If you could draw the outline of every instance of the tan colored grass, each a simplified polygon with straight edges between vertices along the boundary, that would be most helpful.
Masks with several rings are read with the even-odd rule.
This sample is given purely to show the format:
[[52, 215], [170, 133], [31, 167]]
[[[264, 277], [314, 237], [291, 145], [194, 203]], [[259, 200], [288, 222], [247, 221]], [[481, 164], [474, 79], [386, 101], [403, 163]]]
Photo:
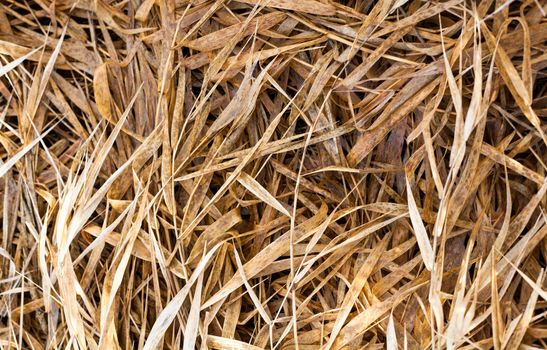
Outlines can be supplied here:
[[0, 0], [0, 349], [325, 349], [547, 349], [547, 299], [545, 271], [547, 256], [547, 19], [547, 1], [325, 0]]

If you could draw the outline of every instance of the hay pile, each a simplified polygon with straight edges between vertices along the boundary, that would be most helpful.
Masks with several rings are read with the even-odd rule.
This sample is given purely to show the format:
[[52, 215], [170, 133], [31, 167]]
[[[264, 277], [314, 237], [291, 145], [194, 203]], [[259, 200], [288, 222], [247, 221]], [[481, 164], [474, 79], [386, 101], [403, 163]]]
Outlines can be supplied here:
[[295, 0], [0, 0], [0, 243], [0, 346], [4, 349], [429, 349], [538, 349], [547, 347], [547, 300], [545, 270], [547, 255], [547, 76], [547, 5], [545, 1]]

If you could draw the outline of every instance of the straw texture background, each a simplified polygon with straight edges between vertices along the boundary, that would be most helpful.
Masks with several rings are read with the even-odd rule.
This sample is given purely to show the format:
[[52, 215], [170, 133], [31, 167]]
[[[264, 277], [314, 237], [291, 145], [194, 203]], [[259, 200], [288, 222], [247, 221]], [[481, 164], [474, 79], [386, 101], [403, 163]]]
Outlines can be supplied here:
[[294, 349], [547, 349], [547, 299], [545, 271], [547, 256], [547, 3], [543, 0], [511, 1], [327, 0], [0, 0], [0, 349], [221, 349], [225, 350]]

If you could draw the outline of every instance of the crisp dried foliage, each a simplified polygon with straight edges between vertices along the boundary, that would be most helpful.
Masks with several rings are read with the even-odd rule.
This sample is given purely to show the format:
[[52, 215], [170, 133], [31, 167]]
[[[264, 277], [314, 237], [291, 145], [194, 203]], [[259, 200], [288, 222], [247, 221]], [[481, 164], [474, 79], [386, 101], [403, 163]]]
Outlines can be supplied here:
[[5, 349], [391, 349], [547, 349], [547, 299], [545, 270], [547, 258], [547, 1], [457, 0], [443, 1], [397, 0], [0, 0], [0, 348]]

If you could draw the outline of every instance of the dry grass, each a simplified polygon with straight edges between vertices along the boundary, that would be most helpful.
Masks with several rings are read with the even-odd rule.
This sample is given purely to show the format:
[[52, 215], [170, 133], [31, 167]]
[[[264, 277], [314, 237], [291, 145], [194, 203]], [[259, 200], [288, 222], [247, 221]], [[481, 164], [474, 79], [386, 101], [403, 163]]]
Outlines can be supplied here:
[[547, 21], [545, 0], [512, 1], [321, 0], [0, 0], [0, 348], [5, 349], [390, 349], [547, 349], [547, 299], [545, 270], [547, 258]]

